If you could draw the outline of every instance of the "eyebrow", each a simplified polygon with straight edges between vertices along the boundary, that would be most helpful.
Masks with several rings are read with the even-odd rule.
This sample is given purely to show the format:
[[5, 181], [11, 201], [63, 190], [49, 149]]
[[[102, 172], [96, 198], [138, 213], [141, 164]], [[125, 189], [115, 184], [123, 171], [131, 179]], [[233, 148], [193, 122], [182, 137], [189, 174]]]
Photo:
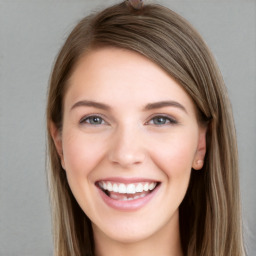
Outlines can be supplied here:
[[162, 101], [160, 102], [150, 103], [146, 105], [145, 110], [149, 110], [161, 108], [166, 107], [174, 107], [178, 108], [182, 110], [186, 113], [188, 113], [185, 107], [181, 104], [175, 101]]
[[[146, 111], [150, 110], [155, 109], [166, 107], [175, 107], [180, 109], [187, 113], [187, 111], [185, 107], [181, 104], [175, 101], [161, 101], [159, 102], [151, 103], [147, 104], [143, 110]], [[71, 108], [71, 110], [78, 107], [93, 107], [104, 110], [111, 110], [111, 108], [110, 106], [103, 103], [87, 100], [83, 100], [75, 103]]]
[[93, 101], [83, 100], [81, 101], [79, 101], [74, 104], [71, 108], [72, 111], [75, 108], [84, 106], [84, 107], [88, 106], [86, 107], [93, 107], [104, 110], [110, 110], [111, 108], [111, 107], [105, 104]]

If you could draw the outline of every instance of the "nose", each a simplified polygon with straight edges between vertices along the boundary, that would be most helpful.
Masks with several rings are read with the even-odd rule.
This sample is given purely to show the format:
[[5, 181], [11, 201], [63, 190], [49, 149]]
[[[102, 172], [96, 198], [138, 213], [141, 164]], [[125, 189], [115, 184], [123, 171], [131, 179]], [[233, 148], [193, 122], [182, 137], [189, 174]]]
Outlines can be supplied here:
[[109, 159], [112, 163], [120, 166], [124, 168], [128, 168], [142, 163], [145, 159], [146, 155], [145, 149], [143, 143], [143, 136], [139, 133], [138, 129], [125, 128], [121, 128], [117, 130], [116, 130], [112, 138], [110, 143], [111, 145], [109, 152]]

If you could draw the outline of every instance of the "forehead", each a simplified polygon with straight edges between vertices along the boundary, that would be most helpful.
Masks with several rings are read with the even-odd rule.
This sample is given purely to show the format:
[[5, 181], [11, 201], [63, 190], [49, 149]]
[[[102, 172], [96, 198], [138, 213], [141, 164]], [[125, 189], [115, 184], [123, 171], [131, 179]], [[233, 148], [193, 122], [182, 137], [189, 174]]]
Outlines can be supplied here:
[[138, 104], [146, 104], [150, 102], [173, 100], [180, 101], [180, 103], [187, 105], [189, 108], [193, 108], [193, 103], [189, 96], [182, 87], [163, 70], [157, 65], [147, 58], [135, 52], [129, 50], [116, 48], [101, 48], [92, 51], [83, 56], [78, 63], [69, 81], [69, 87], [66, 94], [65, 101], [68, 105], [75, 101], [86, 99], [91, 100], [95, 100], [115, 105], [130, 104], [134, 105]]

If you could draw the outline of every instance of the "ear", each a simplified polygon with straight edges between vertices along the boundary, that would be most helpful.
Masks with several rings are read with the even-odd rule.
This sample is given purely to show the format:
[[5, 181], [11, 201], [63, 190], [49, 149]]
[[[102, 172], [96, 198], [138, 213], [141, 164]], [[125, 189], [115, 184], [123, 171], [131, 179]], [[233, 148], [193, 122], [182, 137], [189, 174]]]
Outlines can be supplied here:
[[203, 166], [204, 164], [204, 160], [206, 152], [206, 140], [207, 126], [204, 126], [199, 128], [199, 135], [198, 140], [197, 151], [196, 151], [193, 163], [192, 168], [196, 170], [200, 170]]
[[59, 130], [53, 122], [51, 122], [50, 125], [50, 133], [55, 145], [56, 150], [60, 158], [63, 169], [65, 169], [65, 166], [63, 154], [62, 139], [60, 130]]

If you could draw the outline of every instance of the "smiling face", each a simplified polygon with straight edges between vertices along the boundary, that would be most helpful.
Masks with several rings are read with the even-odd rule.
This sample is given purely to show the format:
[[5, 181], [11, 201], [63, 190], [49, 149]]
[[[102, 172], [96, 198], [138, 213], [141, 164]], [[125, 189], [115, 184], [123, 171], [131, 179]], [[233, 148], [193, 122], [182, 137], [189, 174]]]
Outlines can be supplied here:
[[99, 241], [136, 242], [157, 237], [178, 238], [179, 233], [178, 214], [179, 206], [185, 195], [189, 183], [191, 168], [198, 169], [202, 168], [205, 151], [205, 129], [198, 124], [195, 108], [192, 101], [185, 91], [158, 66], [146, 58], [134, 52], [126, 50], [113, 48], [104, 48], [92, 51], [81, 59], [71, 77], [64, 101], [63, 125], [61, 136], [52, 125], [51, 133], [62, 161], [62, 165], [66, 172], [69, 185], [78, 203], [92, 222], [95, 240]]

